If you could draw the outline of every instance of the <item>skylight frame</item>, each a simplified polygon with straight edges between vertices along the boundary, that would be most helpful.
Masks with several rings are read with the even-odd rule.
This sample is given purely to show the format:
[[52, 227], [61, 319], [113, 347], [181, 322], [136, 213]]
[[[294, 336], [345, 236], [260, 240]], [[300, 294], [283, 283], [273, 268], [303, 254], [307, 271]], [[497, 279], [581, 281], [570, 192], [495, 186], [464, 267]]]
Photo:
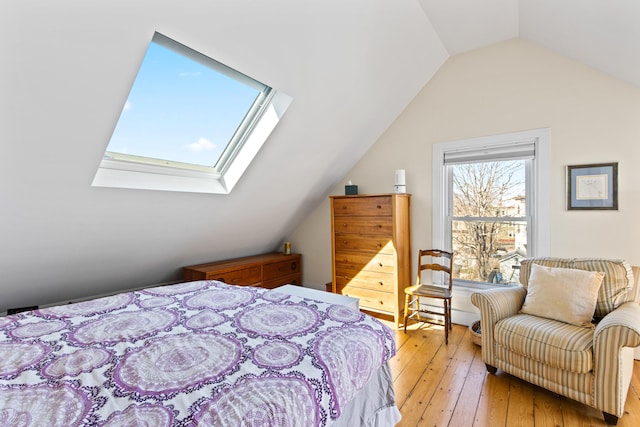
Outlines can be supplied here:
[[258, 91], [257, 96], [214, 165], [208, 166], [107, 151], [101, 161], [92, 185], [98, 187], [134, 188], [141, 189], [229, 194], [277, 124], [292, 101], [291, 97], [277, 90], [192, 49], [156, 31], [151, 41], [174, 52], [208, 67], [219, 73], [238, 81]]

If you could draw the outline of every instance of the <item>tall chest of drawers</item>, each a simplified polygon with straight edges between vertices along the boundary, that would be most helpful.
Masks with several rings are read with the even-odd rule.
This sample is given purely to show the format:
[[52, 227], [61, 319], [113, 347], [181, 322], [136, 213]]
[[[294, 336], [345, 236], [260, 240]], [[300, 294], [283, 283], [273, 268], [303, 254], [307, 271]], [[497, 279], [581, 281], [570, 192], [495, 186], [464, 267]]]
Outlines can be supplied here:
[[411, 285], [411, 196], [407, 194], [382, 194], [378, 195], [331, 196], [332, 256], [332, 292], [359, 298], [361, 309], [392, 315], [397, 328], [400, 322], [404, 301], [404, 287]]

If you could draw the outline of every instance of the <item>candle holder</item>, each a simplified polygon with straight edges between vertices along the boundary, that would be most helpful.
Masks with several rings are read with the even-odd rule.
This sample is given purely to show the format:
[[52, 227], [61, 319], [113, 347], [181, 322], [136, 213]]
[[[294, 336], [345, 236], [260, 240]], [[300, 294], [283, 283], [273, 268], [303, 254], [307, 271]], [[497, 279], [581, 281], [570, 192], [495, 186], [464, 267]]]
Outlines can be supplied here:
[[406, 193], [406, 180], [405, 171], [404, 169], [400, 169], [395, 171], [395, 175], [394, 188], [395, 193], [400, 194]]

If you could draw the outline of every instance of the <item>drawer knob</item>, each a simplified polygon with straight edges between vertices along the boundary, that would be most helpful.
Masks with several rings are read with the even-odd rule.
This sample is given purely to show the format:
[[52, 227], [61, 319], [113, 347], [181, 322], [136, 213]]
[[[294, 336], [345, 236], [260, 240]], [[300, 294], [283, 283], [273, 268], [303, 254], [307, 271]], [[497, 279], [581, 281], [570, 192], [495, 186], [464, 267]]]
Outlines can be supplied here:
[[378, 243], [377, 246], [380, 250], [382, 248], [382, 244], [380, 243]]
[[383, 267], [383, 263], [381, 262], [378, 263], [379, 267]]
[[381, 205], [377, 205], [376, 208], [380, 209], [383, 207]]
[[344, 239], [343, 244], [347, 245], [349, 243], [347, 242], [349, 241], [345, 240]]
[[379, 283], [380, 286], [384, 286], [384, 284], [381, 280]]
[[293, 271], [297, 270], [297, 262], [292, 262], [291, 265], [291, 270], [293, 270]]
[[379, 302], [380, 305], [384, 305], [384, 303], [381, 299]]
[[382, 229], [382, 225], [380, 223], [379, 225], [378, 223], [377, 228]]

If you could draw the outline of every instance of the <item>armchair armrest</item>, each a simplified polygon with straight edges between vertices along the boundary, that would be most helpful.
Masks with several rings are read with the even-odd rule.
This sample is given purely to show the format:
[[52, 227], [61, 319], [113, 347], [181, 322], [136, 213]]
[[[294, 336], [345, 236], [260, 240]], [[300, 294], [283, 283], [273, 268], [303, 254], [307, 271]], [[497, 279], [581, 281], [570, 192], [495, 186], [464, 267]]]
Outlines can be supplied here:
[[494, 326], [500, 320], [517, 314], [523, 304], [526, 294], [526, 290], [521, 286], [504, 288], [495, 288], [476, 292], [471, 295], [471, 302], [480, 309], [481, 315], [481, 319], [482, 357], [485, 364], [495, 367], [494, 336]]
[[594, 393], [596, 407], [603, 408], [603, 411], [619, 416], [623, 414], [626, 397], [633, 369], [633, 352], [632, 347], [640, 346], [640, 305], [635, 302], [628, 302], [623, 304], [603, 318], [596, 327], [594, 333], [594, 374], [595, 378]]
[[[594, 344], [598, 345], [598, 340], [612, 335], [616, 337], [617, 346], [635, 347], [640, 346], [640, 304], [633, 302], [628, 302], [621, 305], [602, 319], [596, 327], [594, 335]], [[604, 344], [614, 344], [612, 342]]]
[[487, 323], [494, 324], [499, 320], [517, 314], [523, 304], [526, 294], [526, 290], [521, 286], [504, 288], [495, 288], [474, 292], [471, 297], [472, 303], [481, 310], [482, 321], [487, 315]]

